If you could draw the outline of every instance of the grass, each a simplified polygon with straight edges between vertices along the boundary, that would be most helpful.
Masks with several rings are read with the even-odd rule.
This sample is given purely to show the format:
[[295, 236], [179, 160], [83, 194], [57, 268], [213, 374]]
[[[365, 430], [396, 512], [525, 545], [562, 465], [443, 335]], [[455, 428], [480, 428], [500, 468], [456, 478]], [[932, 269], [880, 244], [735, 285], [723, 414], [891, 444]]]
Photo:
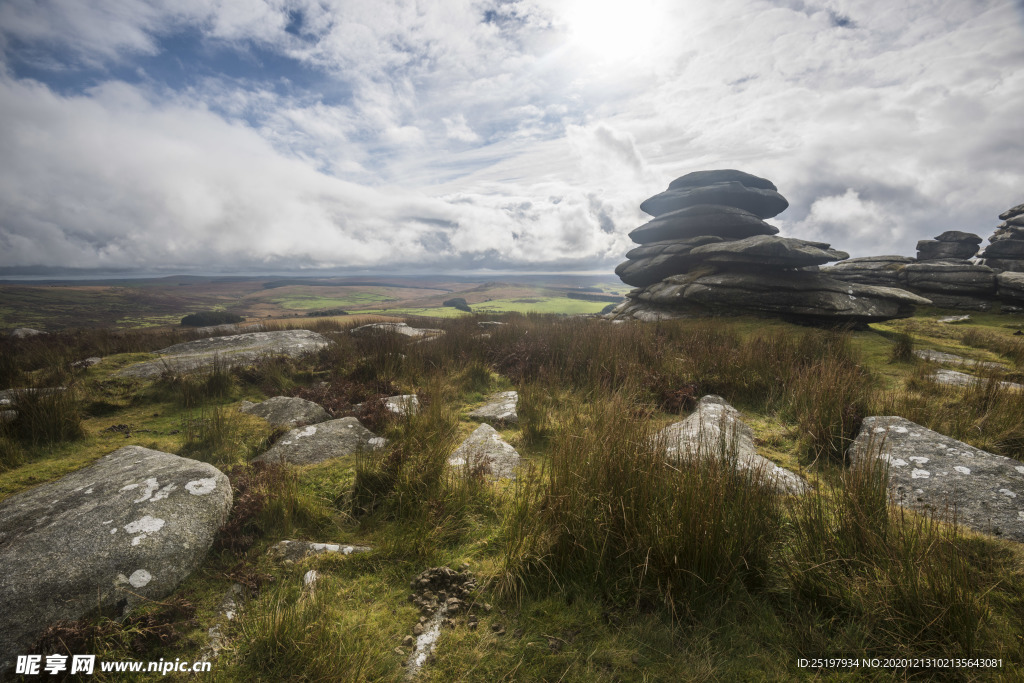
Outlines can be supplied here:
[[[1024, 553], [1021, 548], [891, 506], [882, 470], [848, 469], [842, 456], [865, 415], [897, 414], [985, 449], [1024, 459], [1024, 401], [997, 383], [1019, 372], [1016, 338], [995, 316], [969, 328], [943, 326], [924, 316], [856, 332], [828, 332], [745, 318], [616, 325], [595, 320], [510, 312], [502, 325], [482, 331], [475, 316], [409, 321], [445, 329], [445, 335], [420, 343], [397, 337], [357, 338], [346, 333], [354, 321], [320, 319], [310, 325], [335, 343], [303, 360], [265, 359], [249, 367], [146, 381], [113, 378], [115, 369], [189, 336], [181, 331], [117, 333], [84, 331], [28, 340], [0, 340], [0, 375], [27, 387], [66, 382], [68, 404], [41, 409], [47, 423], [62, 424], [58, 416], [77, 415], [81, 433], [35, 440], [13, 431], [0, 435], [0, 498], [68, 473], [130, 442], [197, 458], [224, 469], [232, 483], [235, 505], [204, 565], [168, 598], [119, 623], [95, 614], [68, 628], [109, 659], [198, 658], [223, 593], [237, 580], [254, 591], [237, 620], [224, 626], [229, 645], [214, 666], [215, 680], [401, 680], [405, 656], [395, 652], [418, 618], [408, 599], [409, 579], [430, 566], [469, 564], [482, 586], [469, 609], [481, 620], [473, 631], [461, 615], [443, 634], [422, 680], [776, 680], [815, 676], [795, 666], [799, 655], [918, 656], [979, 655], [1003, 657], [1002, 676], [1020, 675], [1024, 656]], [[789, 467], [804, 469], [815, 490], [797, 499], [782, 496], [720, 459], [669, 465], [654, 435], [709, 393], [722, 395], [754, 426], [758, 451]], [[336, 416], [353, 415], [390, 442], [387, 448], [296, 469], [250, 464], [281, 432], [235, 410], [238, 400], [293, 394], [317, 401]], [[492, 391], [519, 390], [519, 426], [501, 432], [522, 454], [523, 467], [514, 482], [497, 482], [445, 466], [450, 451], [477, 426], [461, 417]], [[1010, 364], [1010, 369], [966, 390], [937, 385], [928, 378], [934, 365], [908, 357], [908, 348], [932, 348]], [[273, 564], [265, 551], [282, 538], [366, 544], [375, 551], [349, 557], [316, 556], [290, 566]], [[404, 419], [381, 409], [376, 398], [416, 392], [423, 412]], [[85, 371], [71, 368], [72, 359], [102, 354], [104, 362]], [[302, 589], [302, 576], [312, 568], [322, 575], [313, 592]], [[909, 678], [935, 673], [904, 670], [886, 673]], [[975, 675], [963, 670], [941, 672], [958, 681]]]

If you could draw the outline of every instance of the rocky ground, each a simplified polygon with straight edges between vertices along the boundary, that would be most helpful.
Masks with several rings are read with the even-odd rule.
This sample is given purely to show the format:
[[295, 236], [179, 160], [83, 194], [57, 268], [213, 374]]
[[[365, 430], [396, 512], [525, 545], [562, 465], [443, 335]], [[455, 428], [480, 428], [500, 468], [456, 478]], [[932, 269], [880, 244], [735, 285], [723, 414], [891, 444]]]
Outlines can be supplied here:
[[[212, 659], [222, 679], [493, 680], [632, 680], [685, 678], [703, 665], [709, 678], [799, 678], [796, 656], [816, 648], [872, 654], [997, 653], [1004, 675], [1019, 675], [1024, 514], [1024, 347], [1021, 317], [975, 312], [966, 320], [930, 310], [854, 332], [826, 332], [755, 318], [614, 324], [597, 318], [448, 321], [436, 328], [410, 324], [229, 335], [143, 354], [112, 354], [96, 362], [24, 369], [2, 396], [10, 417], [0, 429], [0, 660], [8, 669], [21, 654], [75, 654], [87, 646], [108, 659]], [[760, 180], [699, 177], [672, 186], [647, 206], [672, 214], [681, 198], [743, 204], [742, 212], [783, 210], [786, 200]], [[736, 251], [737, 236], [704, 243], [703, 263], [836, 257], [828, 246], [756, 240]], [[50, 431], [55, 418], [80, 421], [81, 432]], [[803, 271], [780, 273], [776, 294]]]

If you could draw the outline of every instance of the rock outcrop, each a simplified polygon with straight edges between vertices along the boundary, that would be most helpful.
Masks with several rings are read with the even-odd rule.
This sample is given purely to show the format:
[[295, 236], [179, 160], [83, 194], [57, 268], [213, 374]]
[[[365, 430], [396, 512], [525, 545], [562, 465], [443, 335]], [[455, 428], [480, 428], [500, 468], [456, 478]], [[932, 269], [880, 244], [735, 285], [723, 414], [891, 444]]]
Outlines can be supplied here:
[[922, 240], [917, 243], [917, 262], [949, 259], [964, 260], [972, 258], [977, 254], [982, 238], [976, 234], [959, 231], [947, 231], [937, 236], [932, 240]]
[[506, 426], [518, 424], [517, 406], [519, 394], [515, 391], [497, 392], [490, 396], [485, 404], [469, 413], [469, 417], [475, 420], [498, 426]]
[[1024, 463], [989, 453], [933, 431], [901, 417], [867, 417], [847, 454], [853, 468], [880, 458], [888, 469], [889, 490], [897, 504], [935, 515], [948, 521], [955, 521], [974, 530], [1024, 543]]
[[668, 190], [643, 202], [640, 208], [656, 217], [629, 234], [641, 246], [628, 252], [627, 261], [616, 267], [616, 274], [625, 282], [639, 288], [628, 293], [628, 300], [606, 315], [612, 319], [654, 320], [693, 315], [751, 313], [778, 316], [809, 322], [868, 322], [912, 315], [915, 305], [927, 305], [927, 299], [896, 288], [835, 279], [817, 270], [820, 265], [849, 258], [846, 253], [830, 248], [829, 244], [778, 236], [778, 229], [763, 221], [783, 211], [789, 205], [770, 181], [735, 170], [693, 172], [672, 182]]
[[361, 450], [372, 450], [386, 445], [386, 439], [378, 437], [368, 430], [354, 417], [345, 417], [291, 430], [263, 454], [253, 460], [278, 464], [306, 465], [319, 463], [329, 459], [349, 455]]
[[162, 357], [158, 360], [129, 365], [116, 373], [121, 376], [144, 378], [158, 377], [165, 372], [186, 373], [207, 370], [217, 363], [225, 367], [251, 364], [268, 355], [283, 355], [295, 357], [321, 349], [329, 345], [329, 340], [320, 334], [307, 330], [296, 329], [270, 332], [259, 332], [236, 335], [207, 338], [176, 344], [155, 352]]
[[768, 483], [783, 493], [800, 494], [806, 491], [807, 485], [800, 476], [776, 465], [756, 452], [752, 429], [741, 420], [738, 412], [720, 396], [708, 395], [701, 398], [694, 412], [683, 421], [670, 425], [659, 432], [658, 439], [663, 441], [668, 459], [675, 461], [700, 461], [707, 458], [724, 459], [734, 462], [736, 468], [743, 470], [755, 470]]
[[276, 396], [259, 403], [244, 401], [238, 410], [242, 412], [263, 418], [273, 426], [290, 427], [296, 427], [325, 422], [331, 419], [331, 415], [320, 405], [311, 401], [295, 397]]
[[397, 334], [408, 337], [417, 339], [434, 337], [444, 334], [444, 330], [428, 328], [414, 328], [403, 322], [398, 323], [377, 323], [369, 324], [354, 328], [349, 332], [355, 336], [371, 336], [383, 334]]
[[467, 468], [471, 471], [481, 470], [485, 475], [495, 478], [513, 478], [520, 459], [519, 453], [509, 444], [503, 440], [498, 432], [488, 424], [481, 424], [451, 455], [448, 461], [451, 466]]
[[980, 256], [985, 264], [998, 271], [1019, 272], [1024, 272], [1024, 204], [1020, 204], [1000, 214], [999, 218], [1003, 221], [989, 239], [990, 244], [984, 250]]
[[907, 289], [929, 299], [937, 306], [949, 308], [959, 308], [984, 311], [990, 309], [996, 294], [996, 273], [992, 268], [964, 260], [935, 260], [908, 264], [901, 271]]
[[24, 654], [40, 632], [56, 621], [77, 619], [98, 607], [124, 612], [144, 601], [160, 600], [200, 565], [232, 506], [232, 490], [226, 476], [209, 464], [137, 446], [126, 446], [69, 475], [13, 496], [0, 503], [0, 675], [16, 654]]

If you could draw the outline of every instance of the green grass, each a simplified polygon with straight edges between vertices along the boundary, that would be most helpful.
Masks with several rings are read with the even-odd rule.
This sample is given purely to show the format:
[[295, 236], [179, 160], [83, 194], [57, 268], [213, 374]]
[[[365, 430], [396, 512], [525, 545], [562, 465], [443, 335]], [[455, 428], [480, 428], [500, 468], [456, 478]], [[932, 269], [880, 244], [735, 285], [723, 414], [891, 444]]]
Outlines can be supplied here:
[[[800, 655], [915, 656], [985, 655], [1004, 658], [1002, 677], [1020, 676], [1024, 655], [1024, 551], [1015, 544], [984, 537], [888, 505], [880, 472], [847, 471], [841, 455], [865, 414], [899, 414], [983, 448], [1022, 459], [1023, 401], [992, 383], [969, 389], [942, 388], [927, 380], [928, 363], [906, 360], [906, 334], [916, 348], [935, 348], [1018, 366], [1016, 341], [1003, 316], [981, 317], [973, 327], [942, 326], [927, 315], [846, 334], [746, 318], [615, 325], [597, 320], [514, 313], [483, 337], [474, 316], [431, 319], [446, 335], [418, 344], [402, 338], [360, 339], [347, 334], [345, 320], [315, 323], [335, 344], [301, 361], [265, 361], [251, 368], [151, 381], [115, 379], [115, 370], [183, 337], [180, 333], [87, 333], [2, 347], [10, 353], [0, 371], [27, 384], [61, 378], [72, 382], [82, 438], [35, 443], [10, 436], [0, 438], [0, 499], [75, 470], [128, 443], [204, 459], [226, 471], [233, 485], [235, 508], [202, 567], [170, 596], [121, 622], [97, 614], [74, 626], [94, 653], [114, 659], [198, 658], [210, 625], [221, 619], [229, 645], [214, 666], [213, 680], [402, 680], [404, 657], [396, 652], [418, 617], [409, 600], [409, 579], [430, 566], [468, 564], [481, 583], [470, 609], [480, 620], [472, 631], [462, 614], [442, 635], [422, 681], [526, 681], [782, 680], [817, 676], [795, 666]], [[380, 396], [416, 392], [423, 403], [422, 414], [406, 419], [365, 407], [359, 419], [390, 441], [386, 449], [287, 470], [248, 463], [282, 432], [235, 410], [240, 398], [258, 399], [284, 392], [310, 397], [342, 416]], [[791, 469], [803, 469], [816, 490], [800, 499], [782, 497], [718, 460], [670, 468], [651, 435], [686, 413], [706, 393], [718, 393], [736, 406], [754, 429], [758, 451]], [[523, 455], [523, 468], [516, 482], [494, 482], [445, 467], [450, 450], [477, 426], [462, 417], [492, 391], [518, 389], [520, 425], [500, 431]], [[285, 538], [370, 545], [374, 552], [346, 557], [316, 556], [287, 567], [271, 562], [266, 549]], [[233, 580], [255, 592], [235, 622], [224, 623], [216, 607]], [[67, 359], [104, 354], [102, 365], [71, 372]], [[302, 575], [314, 568], [322, 575], [314, 593], [302, 590]], [[968, 681], [976, 671], [941, 672], [941, 676]], [[884, 676], [921, 677], [935, 672], [889, 671]], [[550, 297], [546, 301], [604, 307], [590, 302]]]
[[598, 313], [607, 306], [609, 302], [595, 302], [559, 297], [536, 296], [513, 299], [496, 299], [470, 305], [475, 313], [504, 313], [508, 312], [554, 314], [591, 314]]
[[304, 295], [296, 294], [272, 299], [273, 302], [286, 309], [304, 311], [325, 308], [343, 308], [361, 306], [395, 300], [386, 295], [370, 292], [354, 292], [343, 297], [321, 297], [314, 294]]

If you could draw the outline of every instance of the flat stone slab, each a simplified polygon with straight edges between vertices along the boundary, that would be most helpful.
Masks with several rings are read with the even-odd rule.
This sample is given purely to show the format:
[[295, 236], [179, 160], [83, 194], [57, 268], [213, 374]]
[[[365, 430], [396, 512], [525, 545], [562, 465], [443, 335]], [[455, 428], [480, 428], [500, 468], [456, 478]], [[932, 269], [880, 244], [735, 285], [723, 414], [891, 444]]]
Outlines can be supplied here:
[[518, 395], [516, 391], [497, 392], [489, 397], [486, 404], [470, 412], [469, 417], [475, 420], [495, 425], [513, 425], [518, 423], [518, 416], [516, 410], [518, 399]]
[[268, 421], [271, 425], [278, 426], [294, 427], [320, 423], [330, 420], [331, 416], [323, 407], [316, 403], [296, 397], [277, 396], [258, 403], [244, 401], [238, 410], [242, 412], [260, 417]]
[[[980, 382], [985, 382], [984, 378], [954, 370], [944, 369], [940, 369], [931, 375], [932, 379], [937, 382], [944, 385], [964, 387], [970, 386]], [[1020, 390], [1024, 389], [1024, 385], [1003, 381], [999, 383], [1002, 388], [1012, 390]]]
[[736, 468], [743, 470], [759, 470], [772, 485], [782, 493], [801, 494], [807, 490], [807, 483], [798, 475], [773, 463], [755, 451], [753, 430], [741, 420], [738, 411], [717, 395], [708, 395], [701, 398], [695, 411], [684, 420], [670, 425], [659, 432], [657, 439], [665, 444], [667, 458], [675, 462], [682, 462], [710, 458], [735, 458]]
[[337, 554], [348, 555], [368, 552], [372, 550], [370, 546], [328, 543], [320, 543], [292, 540], [283, 540], [271, 547], [267, 554], [277, 561], [286, 562], [298, 562], [308, 557], [320, 554]]
[[867, 417], [847, 454], [852, 467], [868, 459], [883, 459], [888, 466], [889, 490], [895, 502], [902, 506], [934, 514], [947, 521], [952, 521], [954, 510], [957, 522], [973, 530], [1024, 543], [1024, 463], [980, 450], [898, 416]]
[[166, 371], [181, 373], [194, 372], [211, 368], [216, 360], [228, 367], [250, 364], [268, 355], [281, 355], [296, 357], [324, 348], [331, 342], [325, 337], [310, 330], [286, 330], [270, 332], [260, 332], [200, 339], [173, 345], [157, 352], [161, 359], [127, 366], [115, 374], [122, 376], [144, 378], [158, 377]]
[[268, 450], [253, 461], [281, 464], [308, 465], [366, 450], [381, 448], [387, 444], [386, 439], [377, 436], [368, 430], [355, 417], [346, 417], [291, 430]]
[[419, 401], [417, 395], [398, 395], [385, 398], [383, 401], [385, 408], [392, 413], [401, 416], [418, 414], [420, 407]]
[[13, 338], [26, 338], [34, 336], [47, 334], [46, 332], [32, 328], [16, 328], [7, 334]]
[[915, 356], [928, 361], [958, 365], [973, 366], [994, 369], [1006, 369], [1008, 366], [1002, 363], [987, 361], [979, 361], [954, 354], [930, 349], [918, 349], [913, 352]]
[[520, 460], [520, 455], [512, 446], [503, 440], [498, 432], [488, 424], [481, 424], [450, 456], [448, 462], [455, 467], [483, 468], [486, 474], [492, 477], [509, 479], [514, 478], [515, 470]]
[[0, 390], [0, 406], [12, 406], [16, 405], [18, 394], [29, 395], [50, 395], [66, 391], [66, 387], [60, 386], [61, 387], [37, 388], [16, 388], [4, 390]]
[[232, 506], [232, 492], [227, 477], [212, 465], [137, 446], [126, 446], [69, 475], [13, 496], [0, 503], [0, 672], [10, 665], [17, 654], [24, 654], [37, 636], [55, 621], [77, 619], [100, 606], [125, 612], [145, 600], [161, 600], [200, 565]]
[[444, 334], [444, 330], [428, 328], [414, 328], [403, 322], [401, 323], [376, 323], [365, 325], [351, 329], [350, 334], [357, 336], [371, 336], [377, 334], [398, 334], [413, 338], [424, 338], [438, 336]]
[[958, 315], [956, 316], [948, 316], [937, 319], [937, 322], [947, 324], [956, 324], [971, 321], [971, 315]]

